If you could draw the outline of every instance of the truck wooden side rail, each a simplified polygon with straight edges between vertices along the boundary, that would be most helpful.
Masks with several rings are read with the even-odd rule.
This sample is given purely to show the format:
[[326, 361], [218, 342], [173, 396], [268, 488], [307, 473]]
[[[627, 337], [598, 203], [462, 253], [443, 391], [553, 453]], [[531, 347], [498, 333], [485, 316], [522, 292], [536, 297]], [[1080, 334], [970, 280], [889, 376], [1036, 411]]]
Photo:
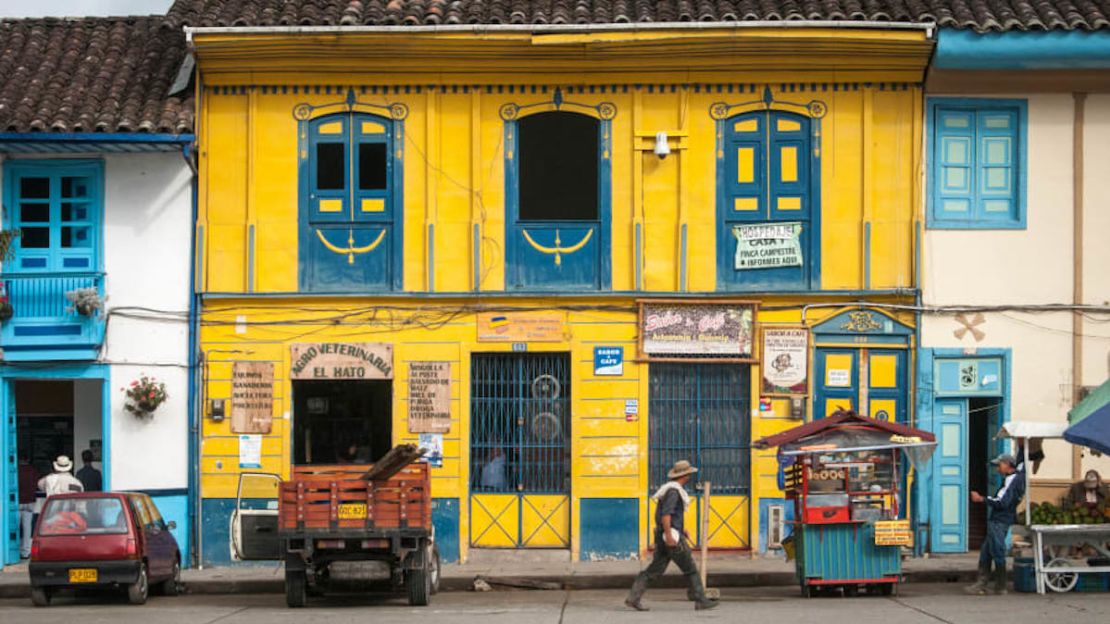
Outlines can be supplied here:
[[291, 607], [303, 607], [308, 592], [321, 593], [329, 586], [331, 564], [339, 562], [378, 561], [388, 565], [394, 589], [406, 588], [410, 605], [426, 606], [439, 583], [439, 558], [433, 542], [429, 466], [425, 463], [412, 463], [385, 480], [362, 479], [370, 465], [297, 466], [293, 470], [292, 479], [280, 484], [278, 523], [285, 559], [287, 604]]

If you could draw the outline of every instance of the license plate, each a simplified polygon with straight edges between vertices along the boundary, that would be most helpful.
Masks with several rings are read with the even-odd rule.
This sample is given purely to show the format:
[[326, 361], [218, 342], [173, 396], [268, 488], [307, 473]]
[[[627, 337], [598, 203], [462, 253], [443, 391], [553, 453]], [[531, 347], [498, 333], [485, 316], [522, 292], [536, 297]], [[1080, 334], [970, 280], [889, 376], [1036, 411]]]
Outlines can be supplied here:
[[363, 503], [348, 503], [346, 504], [340, 504], [338, 508], [338, 519], [365, 519], [367, 516], [367, 505]]
[[98, 579], [98, 573], [97, 569], [69, 569], [68, 577], [70, 583], [95, 583]]

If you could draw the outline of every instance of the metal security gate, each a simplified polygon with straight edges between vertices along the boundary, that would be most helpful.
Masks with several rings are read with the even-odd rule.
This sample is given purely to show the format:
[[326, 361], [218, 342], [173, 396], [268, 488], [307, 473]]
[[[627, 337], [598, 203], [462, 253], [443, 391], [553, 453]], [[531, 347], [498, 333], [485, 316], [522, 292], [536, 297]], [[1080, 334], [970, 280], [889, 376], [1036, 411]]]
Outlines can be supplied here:
[[[667, 472], [676, 461], [686, 459], [700, 469], [689, 486], [698, 492], [699, 504], [687, 510], [685, 530], [700, 543], [698, 515], [700, 511], [700, 484], [706, 480], [712, 483], [708, 532], [709, 545], [714, 548], [746, 548], [750, 547], [750, 380], [750, 366], [730, 364], [661, 363], [649, 365], [649, 468], [650, 494], [667, 481]], [[649, 518], [654, 518], [654, 502], [648, 499]]]
[[472, 546], [499, 548], [568, 548], [570, 543], [570, 354], [553, 354], [474, 354], [471, 368], [471, 455], [470, 538]]

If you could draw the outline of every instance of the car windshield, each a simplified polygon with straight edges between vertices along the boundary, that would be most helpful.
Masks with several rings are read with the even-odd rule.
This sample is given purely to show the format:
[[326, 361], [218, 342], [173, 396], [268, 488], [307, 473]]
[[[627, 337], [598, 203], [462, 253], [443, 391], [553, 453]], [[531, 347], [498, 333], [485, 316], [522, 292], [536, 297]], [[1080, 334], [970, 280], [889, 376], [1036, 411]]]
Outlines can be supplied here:
[[43, 516], [40, 528], [40, 535], [83, 535], [106, 534], [124, 534], [128, 532], [126, 514], [119, 499], [112, 497], [102, 498], [53, 498], [48, 500], [43, 511]]

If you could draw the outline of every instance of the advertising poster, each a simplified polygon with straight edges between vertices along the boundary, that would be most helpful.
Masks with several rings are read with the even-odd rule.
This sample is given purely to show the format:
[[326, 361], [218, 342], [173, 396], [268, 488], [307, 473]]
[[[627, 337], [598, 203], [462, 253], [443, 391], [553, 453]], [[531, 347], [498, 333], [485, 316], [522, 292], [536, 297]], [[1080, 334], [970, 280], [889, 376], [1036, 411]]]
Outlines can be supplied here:
[[809, 331], [806, 327], [764, 326], [762, 330], [762, 356], [761, 360], [762, 380], [761, 394], [769, 396], [806, 395], [808, 388]]
[[646, 355], [655, 357], [710, 356], [731, 360], [751, 360], [753, 352], [753, 330], [756, 305], [744, 302], [695, 304], [663, 302], [642, 302], [641, 307], [641, 350]]

